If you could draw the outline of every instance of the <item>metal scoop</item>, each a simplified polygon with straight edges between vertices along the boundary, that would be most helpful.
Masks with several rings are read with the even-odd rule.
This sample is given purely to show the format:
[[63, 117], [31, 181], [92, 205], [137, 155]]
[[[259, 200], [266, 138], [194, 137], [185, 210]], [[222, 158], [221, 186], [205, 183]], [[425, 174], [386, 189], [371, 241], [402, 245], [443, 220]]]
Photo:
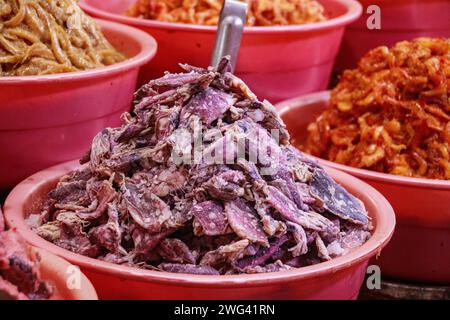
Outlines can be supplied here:
[[233, 72], [235, 68], [246, 18], [247, 12], [247, 5], [246, 3], [234, 0], [225, 0], [221, 12], [215, 40], [215, 44], [212, 55], [210, 66], [217, 67], [222, 58], [226, 56], [230, 56], [230, 61], [232, 69], [231, 72]]

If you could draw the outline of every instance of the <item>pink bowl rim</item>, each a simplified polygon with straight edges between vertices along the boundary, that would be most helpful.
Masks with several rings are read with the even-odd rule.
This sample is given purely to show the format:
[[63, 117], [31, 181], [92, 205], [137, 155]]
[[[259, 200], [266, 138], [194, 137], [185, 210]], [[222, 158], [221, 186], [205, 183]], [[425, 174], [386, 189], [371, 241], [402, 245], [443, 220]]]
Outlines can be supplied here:
[[[322, 22], [300, 25], [261, 27], [244, 27], [244, 33], [249, 34], [266, 34], [275, 33], [298, 32], [305, 32], [325, 30], [349, 24], [357, 20], [362, 13], [363, 9], [361, 4], [355, 0], [329, 0], [347, 7], [346, 13], [334, 18]], [[134, 26], [147, 27], [151, 27], [159, 29], [178, 30], [196, 32], [216, 33], [217, 28], [213, 26], [206, 26], [191, 24], [174, 23], [150, 20], [148, 19], [135, 18], [113, 13], [99, 9], [89, 3], [85, 0], [80, 0], [80, 7], [88, 13], [92, 15]]]
[[229, 275], [213, 276], [180, 274], [139, 269], [131, 267], [122, 266], [79, 255], [61, 248], [41, 238], [30, 229], [22, 217], [22, 205], [27, 196], [31, 194], [47, 181], [57, 179], [71, 170], [81, 167], [77, 161], [69, 161], [36, 173], [23, 181], [13, 189], [7, 198], [4, 206], [5, 220], [10, 227], [15, 228], [33, 245], [47, 250], [93, 273], [101, 273], [142, 282], [150, 282], [187, 287], [218, 287], [223, 288], [236, 286], [247, 287], [267, 286], [269, 280], [273, 284], [309, 279], [326, 274], [331, 274], [368, 260], [372, 257], [379, 254], [389, 241], [394, 231], [395, 223], [395, 216], [393, 208], [385, 198], [376, 190], [364, 182], [346, 173], [330, 168], [325, 168], [338, 181], [344, 181], [355, 186], [368, 196], [368, 200], [376, 209], [374, 213], [377, 222], [370, 239], [363, 245], [344, 256], [312, 266], [272, 273], [245, 275]]
[[[372, 171], [365, 169], [356, 168], [334, 162], [313, 156], [311, 156], [326, 166], [341, 170], [363, 179], [370, 179], [376, 181], [393, 184], [407, 186], [432, 189], [437, 189], [450, 190], [450, 181], [421, 178], [416, 178], [406, 177]], [[319, 92], [303, 95], [286, 100], [278, 103], [276, 106], [279, 111], [280, 116], [288, 112], [292, 109], [300, 109], [304, 106], [320, 101], [328, 101], [330, 98], [330, 91], [321, 91]]]
[[114, 33], [122, 35], [126, 41], [133, 39], [140, 44], [140, 52], [136, 55], [122, 62], [103, 67], [93, 69], [55, 74], [32, 76], [14, 76], [0, 77], [0, 85], [12, 84], [17, 85], [35, 83], [43, 84], [48, 83], [85, 80], [92, 78], [98, 78], [124, 72], [131, 69], [138, 68], [149, 62], [156, 54], [158, 46], [156, 41], [151, 35], [133, 27], [106, 20], [98, 19], [94, 19], [102, 29], [106, 29]]

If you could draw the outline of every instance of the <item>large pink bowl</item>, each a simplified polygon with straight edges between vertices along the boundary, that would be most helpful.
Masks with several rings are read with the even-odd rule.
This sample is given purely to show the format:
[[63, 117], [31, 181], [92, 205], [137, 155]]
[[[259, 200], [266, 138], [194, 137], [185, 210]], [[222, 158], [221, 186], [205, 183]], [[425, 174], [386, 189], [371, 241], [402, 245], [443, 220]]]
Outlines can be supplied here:
[[0, 77], [0, 190], [9, 188], [31, 174], [51, 165], [80, 157], [88, 148], [94, 135], [104, 127], [118, 125], [122, 113], [130, 108], [136, 86], [139, 68], [150, 61], [156, 52], [156, 42], [151, 36], [139, 30], [112, 22], [98, 20], [98, 22], [107, 38], [117, 49], [125, 54], [129, 60], [103, 68], [77, 72], [44, 76], [10, 77]]
[[27, 225], [25, 219], [30, 213], [37, 213], [46, 195], [55, 185], [59, 177], [78, 167], [77, 162], [68, 162], [40, 172], [23, 181], [11, 193], [7, 199], [4, 208], [6, 221], [9, 226], [14, 227], [32, 244], [62, 257], [81, 267], [82, 271], [91, 279], [101, 298], [106, 299], [355, 299], [363, 282], [369, 259], [378, 255], [389, 240], [394, 230], [395, 218], [392, 208], [384, 197], [370, 186], [351, 176], [333, 169], [328, 169], [330, 174], [340, 183], [364, 202], [374, 225], [373, 235], [365, 244], [346, 255], [323, 263], [298, 269], [274, 273], [251, 275], [221, 276], [208, 276], [166, 273], [121, 266], [78, 255], [58, 247], [36, 235]]
[[355, 22], [348, 26], [345, 32], [344, 39], [340, 50], [335, 69], [339, 72], [345, 69], [356, 67], [357, 62], [366, 52], [378, 46], [384, 45], [391, 46], [400, 41], [413, 39], [419, 37], [450, 37], [450, 0], [358, 0], [363, 6], [366, 13], [369, 5], [377, 5], [381, 10], [381, 30], [369, 30], [367, 27], [367, 19], [371, 14], [364, 14]]
[[[392, 205], [396, 213], [397, 225], [394, 237], [384, 251], [380, 259], [381, 270], [383, 275], [400, 279], [425, 282], [444, 283], [450, 284], [450, 181], [435, 180], [403, 177], [354, 168], [319, 159], [323, 165], [347, 172], [361, 179], [375, 188], [385, 196]], [[305, 139], [307, 132], [307, 125], [311, 122], [329, 105], [329, 92], [321, 92], [293, 99], [279, 104], [280, 112], [290, 132], [292, 138], [301, 143]]]
[[[279, 27], [249, 27], [245, 28], [236, 72], [252, 89], [262, 99], [264, 98], [274, 102], [301, 94], [326, 89], [332, 69], [342, 38], [345, 26], [357, 19], [361, 13], [361, 5], [353, 0], [319, 0], [325, 7], [332, 20], [315, 24]], [[144, 68], [141, 77], [141, 83], [160, 76], [165, 70], [178, 71], [178, 63], [188, 63], [198, 66], [206, 67], [209, 63], [214, 43], [216, 27], [168, 23], [122, 16], [124, 12], [136, 0], [82, 0], [79, 5], [87, 12], [93, 16], [126, 24], [139, 28], [155, 37], [159, 45], [159, 50], [154, 63]]]

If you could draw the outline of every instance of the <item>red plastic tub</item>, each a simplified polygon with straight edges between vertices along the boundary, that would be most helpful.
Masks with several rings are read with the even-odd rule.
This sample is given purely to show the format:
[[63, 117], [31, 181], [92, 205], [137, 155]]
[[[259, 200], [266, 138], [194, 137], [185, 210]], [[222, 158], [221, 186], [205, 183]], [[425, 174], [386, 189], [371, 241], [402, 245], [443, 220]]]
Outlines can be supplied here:
[[51, 165], [80, 157], [88, 149], [95, 134], [102, 128], [119, 124], [121, 114], [130, 108], [140, 66], [149, 62], [156, 52], [156, 41], [146, 33], [130, 27], [111, 22], [98, 20], [98, 22], [111, 44], [130, 58], [126, 61], [102, 68], [77, 72], [44, 76], [8, 77], [0, 77], [0, 190], [9, 188], [31, 174]]
[[[289, 98], [301, 94], [326, 89], [332, 69], [342, 38], [345, 26], [356, 20], [361, 13], [361, 6], [355, 0], [319, 0], [324, 6], [331, 20], [324, 22], [305, 25], [272, 27], [245, 27], [236, 72], [252, 89], [260, 99], [267, 99], [274, 102]], [[211, 26], [205, 26], [169, 23], [128, 17], [122, 15], [135, 0], [82, 0], [79, 5], [87, 12], [93, 16], [126, 24], [139, 28], [155, 37], [159, 45], [159, 50], [154, 62], [142, 70], [141, 83], [160, 76], [166, 71], [177, 72], [179, 63], [188, 63], [198, 66], [206, 67], [209, 63], [214, 41], [216, 28]]]
[[373, 235], [365, 244], [346, 255], [320, 264], [297, 269], [273, 273], [249, 275], [217, 276], [208, 276], [181, 274], [145, 270], [112, 264], [72, 253], [44, 240], [31, 231], [24, 220], [29, 214], [38, 212], [43, 200], [48, 192], [53, 189], [59, 177], [78, 167], [77, 162], [69, 162], [40, 172], [23, 181], [11, 192], [4, 206], [6, 220], [8, 225], [16, 228], [32, 244], [56, 254], [81, 267], [82, 271], [90, 278], [97, 290], [100, 298], [107, 299], [355, 299], [363, 282], [369, 259], [378, 255], [389, 240], [394, 230], [395, 218], [392, 208], [383, 196], [367, 184], [351, 176], [333, 169], [328, 169], [329, 173], [340, 183], [356, 196], [364, 202], [374, 225]]
[[[369, 50], [381, 45], [391, 46], [400, 41], [412, 39], [425, 36], [430, 37], [450, 37], [450, 0], [359, 0], [364, 9], [364, 14], [355, 22], [347, 27], [341, 49], [337, 59], [336, 70], [338, 72], [348, 68], [352, 68], [356, 67], [357, 61]], [[377, 5], [381, 10], [381, 30], [369, 30], [367, 27], [367, 18], [371, 15], [366, 13], [369, 5]]]
[[[347, 172], [361, 179], [375, 188], [387, 198], [395, 210], [397, 222], [396, 230], [392, 240], [383, 252], [380, 261], [381, 272], [385, 276], [406, 280], [444, 284], [450, 284], [450, 181], [436, 180], [404, 177], [358, 169], [324, 160], [318, 159], [323, 165]], [[305, 139], [307, 132], [307, 125], [314, 120], [325, 109], [329, 102], [329, 92], [321, 92], [293, 99], [279, 104], [280, 112], [291, 134], [292, 138], [301, 143]]]

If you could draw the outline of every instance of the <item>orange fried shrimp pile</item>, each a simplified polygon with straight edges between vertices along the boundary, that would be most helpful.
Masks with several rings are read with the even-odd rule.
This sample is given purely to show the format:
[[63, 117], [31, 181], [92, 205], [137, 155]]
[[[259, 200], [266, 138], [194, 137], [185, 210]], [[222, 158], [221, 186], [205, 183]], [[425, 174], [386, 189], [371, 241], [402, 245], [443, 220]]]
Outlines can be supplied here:
[[[168, 22], [207, 25], [217, 25], [223, 1], [219, 0], [138, 0], [135, 4], [131, 6], [125, 14], [129, 16], [137, 17]], [[312, 23], [326, 20], [322, 5], [313, 0], [242, 0], [248, 3], [249, 7], [247, 25], [252, 26], [264, 26], [291, 25]]]
[[330, 105], [308, 128], [307, 142], [299, 147], [305, 151], [316, 156], [349, 166], [404, 176], [437, 179], [450, 179], [450, 121], [450, 39], [420, 38], [410, 42], [402, 41], [391, 48], [381, 47], [372, 50], [361, 59], [356, 69], [344, 72], [337, 87], [332, 91]]

